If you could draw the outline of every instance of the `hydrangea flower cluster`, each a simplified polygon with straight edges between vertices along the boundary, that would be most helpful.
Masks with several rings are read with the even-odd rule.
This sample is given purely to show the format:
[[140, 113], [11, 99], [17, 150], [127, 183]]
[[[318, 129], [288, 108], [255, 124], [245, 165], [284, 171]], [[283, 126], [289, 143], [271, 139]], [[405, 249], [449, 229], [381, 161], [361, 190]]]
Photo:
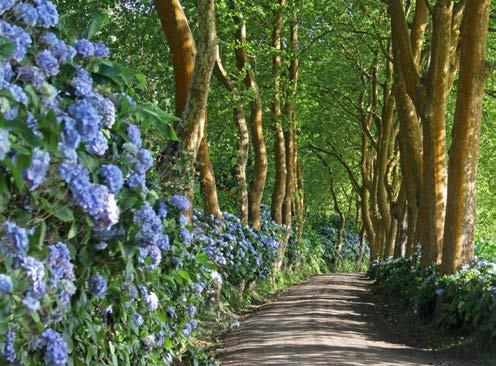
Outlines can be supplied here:
[[273, 223], [264, 209], [262, 230], [258, 231], [244, 225], [238, 217], [229, 213], [223, 213], [223, 220], [218, 220], [212, 217], [207, 220], [201, 220], [202, 212], [195, 212], [193, 219], [193, 228], [192, 232], [194, 240], [202, 246], [204, 251], [213, 262], [217, 264], [223, 277], [233, 284], [238, 284], [244, 281], [267, 278], [271, 272], [279, 244], [277, 238], [284, 229]]

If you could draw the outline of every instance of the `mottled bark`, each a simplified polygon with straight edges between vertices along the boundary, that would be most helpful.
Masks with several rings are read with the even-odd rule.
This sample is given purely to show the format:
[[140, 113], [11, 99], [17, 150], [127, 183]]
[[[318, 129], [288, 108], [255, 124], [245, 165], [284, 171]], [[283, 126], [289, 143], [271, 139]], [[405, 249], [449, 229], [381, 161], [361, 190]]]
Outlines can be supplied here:
[[218, 219], [223, 218], [218, 199], [215, 176], [214, 176], [210, 157], [208, 143], [207, 124], [205, 124], [205, 129], [203, 138], [201, 142], [198, 155], [200, 178], [200, 189], [203, 205], [205, 217], [209, 217], [212, 215]]
[[429, 228], [423, 241], [422, 262], [425, 267], [433, 263], [439, 262], [442, 252], [446, 198], [447, 171], [446, 166], [446, 125], [445, 117], [448, 93], [450, 66], [451, 24], [453, 9], [453, 2], [441, 2], [436, 4], [433, 10], [433, 22], [430, 65], [425, 82], [421, 90], [426, 93], [422, 97], [420, 111], [423, 130], [423, 185], [422, 196], [425, 218], [424, 224]]
[[237, 143], [238, 151], [236, 166], [236, 179], [237, 193], [238, 213], [240, 218], [244, 224], [248, 224], [249, 216], [249, 209], [248, 186], [246, 173], [247, 169], [250, 139], [249, 138], [249, 130], [245, 115], [244, 106], [241, 99], [241, 94], [234, 81], [229, 76], [223, 66], [221, 59], [219, 50], [217, 48], [217, 59], [214, 72], [221, 83], [231, 92], [234, 104], [233, 111], [234, 120], [238, 133]]
[[480, 138], [480, 129], [482, 117], [482, 103], [484, 88], [484, 83], [490, 72], [486, 60], [487, 37], [491, 0], [467, 0], [464, 18], [462, 24], [460, 70], [457, 101], [453, 129], [448, 172], [448, 198], [444, 242], [443, 259], [441, 269], [443, 273], [448, 274], [456, 272], [464, 264], [470, 262], [473, 258], [473, 249], [476, 207], [476, 183]]
[[253, 98], [250, 104], [251, 108], [250, 126], [252, 138], [255, 160], [253, 171], [253, 180], [250, 188], [249, 207], [249, 214], [251, 223], [255, 229], [260, 229], [261, 223], [261, 202], [265, 185], [267, 173], [267, 155], [263, 129], [263, 106], [260, 92], [255, 79], [255, 74], [249, 63], [247, 48], [247, 42], [246, 23], [242, 13], [238, 11], [234, 18], [237, 24], [236, 39], [237, 43], [236, 54], [236, 61], [238, 69], [246, 72], [244, 80], [246, 87], [253, 93]]
[[[206, 110], [210, 81], [216, 58], [217, 42], [215, 19], [215, 4], [214, 0], [197, 0], [196, 5], [198, 16], [199, 35], [198, 52], [196, 60], [190, 88], [183, 113], [181, 122], [177, 128], [178, 135], [181, 142], [181, 156], [184, 160], [186, 168], [185, 174], [188, 184], [186, 194], [192, 203], [194, 199], [195, 165], [200, 144], [202, 140], [205, 127], [206, 115]], [[180, 177], [177, 179], [184, 179]]]
[[274, 145], [275, 176], [271, 207], [271, 212], [273, 220], [278, 224], [282, 224], [283, 220], [282, 215], [282, 208], [285, 196], [287, 172], [286, 160], [285, 141], [281, 118], [281, 71], [280, 73], [282, 59], [281, 56], [281, 35], [283, 24], [283, 11], [286, 4], [286, 0], [279, 0], [279, 4], [274, 13], [274, 23], [272, 35], [273, 51], [274, 53], [272, 61], [273, 71], [273, 93], [272, 114], [275, 134]]

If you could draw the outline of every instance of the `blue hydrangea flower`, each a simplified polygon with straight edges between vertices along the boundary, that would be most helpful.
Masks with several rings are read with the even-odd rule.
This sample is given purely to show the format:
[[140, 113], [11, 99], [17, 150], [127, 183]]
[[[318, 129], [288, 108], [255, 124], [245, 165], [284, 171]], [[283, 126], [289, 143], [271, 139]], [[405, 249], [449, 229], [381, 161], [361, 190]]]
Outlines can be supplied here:
[[158, 308], [159, 304], [159, 300], [157, 296], [154, 292], [147, 292], [143, 294], [143, 299], [149, 311], [152, 312], [156, 310]]
[[108, 145], [108, 141], [104, 134], [100, 131], [98, 131], [95, 137], [91, 140], [85, 143], [86, 151], [91, 154], [99, 156], [101, 156], [105, 154], [109, 147]]
[[83, 141], [87, 142], [92, 140], [96, 137], [99, 130], [99, 126], [101, 122], [101, 117], [91, 103], [85, 100], [80, 100], [70, 106], [69, 111], [70, 115], [76, 120], [76, 128], [81, 137]]
[[166, 311], [168, 316], [172, 318], [175, 316], [175, 311], [174, 307], [170, 306], [166, 309], [168, 310]]
[[157, 242], [157, 246], [163, 251], [167, 251], [171, 249], [169, 237], [165, 234], [161, 235], [158, 241]]
[[2, 0], [0, 3], [0, 15], [1, 15], [10, 10], [15, 5], [16, 1], [17, 0]]
[[156, 246], [149, 246], [147, 247], [141, 247], [140, 250], [140, 255], [138, 259], [140, 263], [146, 263], [148, 257], [149, 259], [150, 257], [150, 261], [147, 267], [150, 271], [156, 268], [160, 265], [162, 258], [162, 256], [160, 248]]
[[31, 45], [32, 41], [29, 34], [24, 30], [22, 28], [15, 25], [12, 25], [4, 21], [0, 21], [0, 35], [4, 37], [13, 42], [16, 47], [16, 49], [11, 57], [18, 62], [22, 61], [26, 55], [28, 47]]
[[51, 275], [50, 278], [50, 287], [55, 288], [60, 280], [65, 279], [73, 281], [75, 278], [73, 266], [70, 255], [69, 250], [66, 244], [58, 242], [50, 246], [50, 252], [46, 262]]
[[170, 200], [170, 204], [178, 210], [181, 211], [186, 211], [190, 209], [190, 202], [187, 197], [179, 195], [173, 195]]
[[28, 246], [28, 234], [27, 230], [16, 225], [15, 223], [7, 221], [3, 224], [1, 232], [3, 232], [3, 237], [0, 241], [0, 249], [3, 255], [11, 257], [21, 257], [26, 255]]
[[165, 333], [164, 331], [161, 331], [155, 334], [155, 342], [158, 347], [162, 347], [164, 343]]
[[188, 316], [190, 317], [194, 317], [196, 313], [196, 307], [193, 305], [189, 305], [187, 309]]
[[165, 219], [167, 216], [168, 212], [167, 205], [162, 201], [161, 200], [158, 204], [158, 215], [161, 219]]
[[143, 173], [132, 173], [126, 180], [127, 185], [131, 188], [141, 188], [142, 191], [146, 192], [146, 175]]
[[23, 172], [23, 177], [26, 183], [30, 190], [34, 190], [40, 186], [45, 180], [50, 162], [50, 157], [49, 153], [44, 151], [39, 148], [35, 148], [33, 151], [32, 160], [31, 166]]
[[80, 67], [77, 71], [75, 76], [71, 82], [75, 89], [75, 94], [79, 97], [84, 97], [89, 95], [93, 90], [93, 80], [90, 74], [84, 68]]
[[33, 86], [37, 87], [41, 86], [45, 80], [45, 76], [43, 72], [37, 67], [33, 66], [23, 66], [16, 69], [19, 80], [25, 83], [35, 85]]
[[127, 129], [127, 133], [130, 141], [138, 148], [142, 148], [142, 142], [140, 129], [135, 125], [134, 124], [130, 124]]
[[4, 160], [11, 148], [11, 143], [9, 139], [9, 131], [5, 129], [1, 128], [0, 129], [0, 161]]
[[38, 11], [38, 23], [41, 27], [48, 28], [54, 27], [58, 24], [59, 20], [59, 15], [56, 7], [51, 1], [45, 0], [36, 0], [36, 7]]
[[141, 247], [156, 246], [163, 245], [167, 245], [162, 241], [164, 240], [162, 231], [163, 229], [162, 225], [162, 221], [158, 215], [155, 212], [149, 203], [145, 203], [134, 215], [134, 223], [139, 226], [140, 229], [136, 237], [137, 244]]
[[132, 321], [139, 327], [143, 325], [144, 324], [144, 320], [142, 316], [140, 314], [136, 313], [132, 315]]
[[13, 73], [12, 67], [8, 61], [0, 61], [0, 84], [2, 84], [1, 81], [10, 82], [14, 76], [14, 71]]
[[89, 57], [94, 56], [95, 50], [93, 43], [86, 39], [80, 39], [75, 42], [74, 46], [78, 54], [84, 57]]
[[43, 50], [38, 53], [36, 60], [37, 64], [44, 73], [48, 76], [54, 76], [58, 74], [60, 70], [59, 65], [57, 60], [51, 52], [50, 50]]
[[184, 337], [189, 337], [191, 334], [193, 330], [192, 326], [190, 322], [188, 322], [187, 324], [186, 322], [185, 328], [184, 326], [183, 333]]
[[11, 292], [13, 288], [13, 284], [12, 280], [10, 276], [4, 274], [0, 274], [0, 297], [7, 294]]
[[102, 122], [103, 126], [110, 128], [114, 125], [116, 117], [116, 109], [114, 104], [111, 100], [107, 99], [103, 99], [100, 103], [99, 108], [99, 112], [101, 113], [102, 117]]
[[107, 282], [105, 278], [101, 275], [94, 275], [90, 280], [89, 286], [90, 292], [94, 295], [99, 299], [102, 299], [106, 297], [107, 291]]
[[183, 242], [186, 246], [188, 246], [192, 243], [193, 239], [193, 237], [190, 232], [190, 231], [184, 228], [183, 227], [180, 231], [180, 236]]
[[37, 299], [28, 296], [22, 300], [22, 304], [32, 313], [37, 311], [41, 308], [40, 301]]
[[48, 327], [36, 340], [33, 345], [35, 350], [45, 349], [44, 361], [47, 366], [66, 366], [68, 359], [68, 348], [66, 343], [63, 338], [59, 333], [55, 331]]
[[9, 363], [14, 363], [16, 360], [16, 354], [14, 346], [14, 343], [16, 335], [13, 331], [8, 331], [5, 335], [5, 342], [4, 349], [2, 354]]
[[100, 174], [104, 179], [104, 184], [106, 185], [110, 192], [116, 195], [119, 193], [123, 186], [124, 182], [122, 171], [118, 167], [114, 165], [109, 164], [107, 165], [103, 165], [100, 169]]
[[8, 84], [5, 89], [7, 89], [10, 93], [15, 101], [22, 104], [26, 106], [28, 105], [28, 99], [27, 95], [20, 86], [13, 84]]
[[178, 220], [181, 225], [185, 225], [189, 224], [189, 218], [186, 216], [182, 214], [180, 214]]
[[46, 45], [53, 55], [58, 61], [59, 63], [72, 62], [76, 54], [76, 50], [71, 46], [67, 45], [64, 41], [60, 40], [54, 33], [47, 32], [40, 38], [40, 42], [45, 45]]
[[34, 299], [39, 300], [44, 296], [46, 288], [45, 277], [45, 268], [42, 262], [34, 258], [29, 256], [25, 256], [20, 259], [19, 263], [22, 270], [30, 280], [31, 284], [29, 288], [26, 296]]
[[26, 3], [19, 3], [14, 7], [13, 12], [14, 16], [33, 28], [35, 26], [38, 20], [38, 12], [36, 8], [30, 4]]
[[114, 194], [109, 193], [107, 187], [94, 185], [95, 186], [100, 188], [101, 187], [104, 192], [103, 195], [103, 200], [101, 203], [102, 211], [96, 215], [94, 215], [95, 222], [98, 228], [110, 228], [119, 222], [120, 214], [120, 210], [118, 206], [117, 201]]
[[110, 52], [108, 48], [105, 44], [101, 43], [94, 43], [94, 55], [97, 57], [101, 58], [105, 58], [109, 56], [110, 54]]

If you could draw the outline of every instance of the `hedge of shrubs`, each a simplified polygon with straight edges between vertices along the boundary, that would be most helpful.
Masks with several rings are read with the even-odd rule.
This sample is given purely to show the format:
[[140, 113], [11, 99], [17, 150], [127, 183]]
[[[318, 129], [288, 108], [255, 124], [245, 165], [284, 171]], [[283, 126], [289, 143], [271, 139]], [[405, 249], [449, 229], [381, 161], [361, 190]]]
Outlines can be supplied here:
[[141, 136], [139, 125], [154, 128], [166, 138], [174, 138], [174, 132], [167, 123], [174, 119], [154, 105], [136, 103], [132, 98], [144, 80], [130, 70], [107, 59], [109, 48], [91, 40], [103, 23], [98, 15], [80, 39], [70, 39], [60, 24], [57, 9], [50, 0], [23, 1], [7, 0], [0, 3], [0, 350], [0, 363], [31, 365], [167, 365], [192, 347], [192, 335], [198, 324], [198, 314], [212, 306], [220, 281], [236, 284], [244, 279], [257, 280], [269, 275], [277, 248], [280, 228], [265, 218], [262, 231], [245, 228], [235, 216], [226, 214], [224, 220], [203, 219], [199, 211], [191, 224], [182, 212], [189, 209], [189, 201], [183, 196], [164, 197], [153, 178], [153, 158]]
[[442, 329], [461, 330], [475, 334], [483, 342], [478, 345], [486, 344], [496, 337], [496, 264], [483, 260], [478, 260], [471, 265], [464, 266], [458, 273], [448, 276], [441, 276], [435, 266], [423, 271], [416, 259], [402, 259], [394, 259], [384, 262], [374, 262], [369, 271], [370, 278], [375, 279], [379, 290], [387, 296], [393, 296], [397, 298], [407, 299], [413, 312], [425, 323], [431, 323]]

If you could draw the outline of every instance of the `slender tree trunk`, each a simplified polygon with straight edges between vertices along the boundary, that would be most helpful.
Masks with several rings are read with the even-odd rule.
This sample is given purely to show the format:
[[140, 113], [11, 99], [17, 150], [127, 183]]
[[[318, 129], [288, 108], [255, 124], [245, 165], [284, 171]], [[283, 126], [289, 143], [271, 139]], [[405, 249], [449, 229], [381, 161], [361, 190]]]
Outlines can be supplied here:
[[484, 83], [489, 73], [489, 67], [485, 59], [486, 55], [487, 39], [491, 0], [467, 0], [462, 26], [461, 45], [460, 72], [455, 116], [453, 128], [448, 175], [448, 195], [444, 243], [443, 258], [441, 269], [443, 273], [448, 274], [456, 272], [462, 265], [473, 260], [473, 249], [476, 207], [476, 181], [478, 164]]
[[335, 210], [339, 217], [339, 221], [338, 234], [336, 246], [336, 256], [333, 260], [333, 264], [332, 265], [334, 271], [337, 267], [341, 259], [341, 254], [343, 246], [344, 241], [345, 223], [346, 225], [345, 217], [344, 213], [340, 206], [336, 190], [334, 179], [331, 178], [331, 193], [333, 200]]
[[200, 187], [205, 217], [209, 217], [212, 215], [218, 219], [223, 218], [218, 199], [215, 176], [214, 176], [209, 152], [208, 143], [207, 124], [205, 124], [205, 132], [199, 148], [198, 158], [200, 165], [199, 169], [200, 173]]
[[234, 120], [238, 133], [237, 145], [238, 147], [238, 153], [236, 165], [236, 179], [237, 191], [238, 213], [240, 218], [245, 225], [248, 225], [249, 215], [249, 208], [248, 187], [246, 173], [248, 161], [249, 147], [250, 142], [249, 135], [249, 130], [245, 115], [244, 106], [241, 100], [241, 95], [239, 90], [224, 68], [221, 59], [219, 50], [217, 47], [217, 60], [214, 72], [219, 80], [232, 94], [234, 106], [233, 111]]
[[286, 4], [286, 0], [279, 0], [279, 4], [275, 11], [274, 24], [272, 35], [272, 41], [274, 50], [274, 54], [272, 62], [273, 68], [273, 81], [274, 87], [272, 110], [272, 114], [274, 122], [275, 139], [274, 143], [275, 165], [275, 179], [272, 197], [271, 211], [273, 220], [278, 224], [282, 224], [282, 208], [285, 196], [287, 172], [286, 160], [285, 141], [283, 129], [281, 121], [281, 77], [280, 73], [281, 63], [281, 33], [283, 25], [283, 11]]
[[263, 129], [263, 108], [261, 96], [258, 86], [255, 79], [255, 75], [249, 64], [247, 50], [247, 43], [246, 24], [242, 13], [238, 12], [235, 18], [237, 26], [236, 38], [237, 42], [236, 54], [237, 66], [240, 70], [246, 70], [246, 74], [244, 79], [246, 87], [253, 92], [253, 99], [251, 102], [251, 121], [250, 125], [254, 150], [255, 160], [253, 175], [253, 180], [250, 188], [249, 207], [250, 220], [255, 229], [260, 229], [261, 223], [261, 202], [265, 185], [267, 173], [267, 155]]

